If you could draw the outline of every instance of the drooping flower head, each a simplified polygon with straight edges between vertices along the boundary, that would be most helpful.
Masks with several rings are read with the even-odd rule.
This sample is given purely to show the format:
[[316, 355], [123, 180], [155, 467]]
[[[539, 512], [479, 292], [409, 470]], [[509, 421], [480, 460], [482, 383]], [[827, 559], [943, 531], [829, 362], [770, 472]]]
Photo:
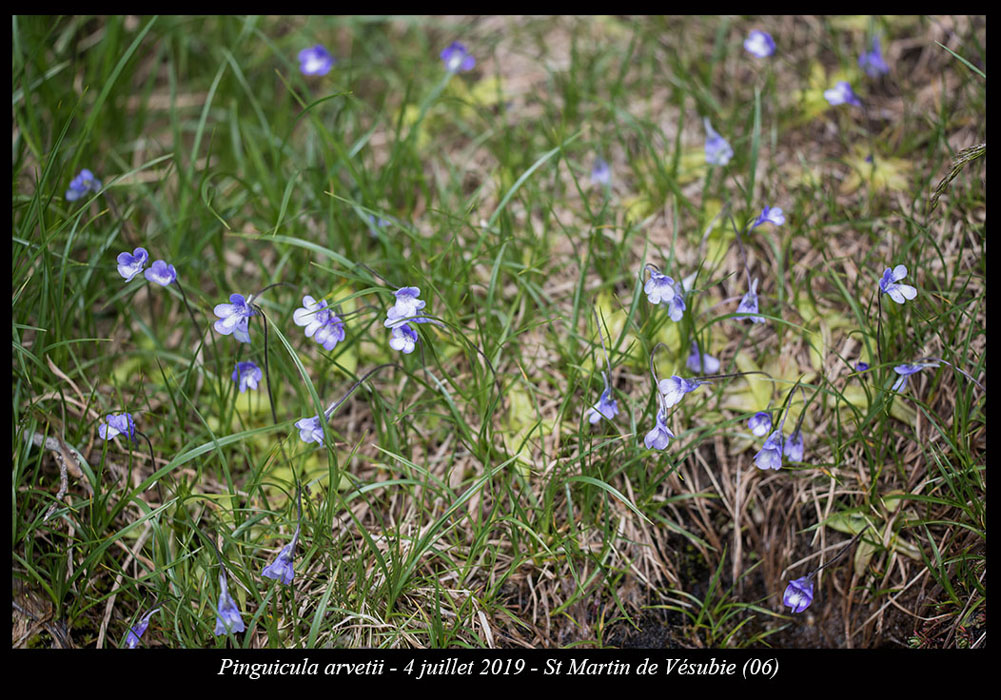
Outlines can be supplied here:
[[858, 372], [865, 372], [870, 368], [869, 364], [863, 361], [858, 361], [855, 366], [855, 370]]
[[889, 72], [889, 67], [884, 60], [881, 51], [880, 41], [878, 37], [873, 37], [870, 51], [862, 53], [859, 57], [858, 63], [860, 68], [871, 78], [876, 78]]
[[650, 277], [644, 285], [644, 291], [647, 296], [650, 303], [657, 305], [664, 303], [670, 303], [677, 293], [676, 285], [673, 279], [667, 275], [661, 273], [650, 265], [647, 265], [650, 272]]
[[240, 612], [235, 602], [229, 593], [225, 573], [221, 570], [219, 580], [221, 592], [217, 608], [217, 618], [214, 632], [217, 636], [229, 633], [237, 633], [245, 630], [245, 626]]
[[704, 126], [707, 136], [705, 146], [705, 152], [706, 162], [712, 165], [725, 166], [735, 153], [729, 143], [719, 134], [713, 129], [707, 116], [704, 120]]
[[455, 73], [461, 71], [470, 71], [475, 65], [475, 59], [461, 42], [453, 42], [441, 52], [440, 57], [449, 73]]
[[95, 192], [99, 191], [102, 185], [101, 181], [97, 180], [89, 169], [82, 169], [77, 176], [72, 179], [68, 189], [64, 196], [67, 201], [77, 201], [91, 191]]
[[737, 314], [748, 314], [747, 319], [754, 323], [764, 323], [765, 319], [758, 314], [759, 309], [757, 291], [758, 280], [756, 277], [751, 284], [749, 291], [742, 297], [737, 309]]
[[276, 580], [286, 585], [292, 584], [294, 576], [294, 568], [293, 564], [295, 548], [300, 534], [300, 528], [297, 527], [293, 538], [289, 544], [282, 548], [274, 561], [265, 566], [262, 572], [262, 576]]
[[719, 359], [707, 353], [700, 353], [697, 342], [693, 340], [691, 346], [691, 351], [686, 364], [689, 370], [696, 373], [703, 374], [714, 374], [718, 372], [721, 366]]
[[232, 375], [232, 380], [238, 384], [240, 393], [244, 393], [249, 389], [258, 390], [259, 383], [263, 378], [262, 370], [252, 361], [237, 362]]
[[420, 289], [416, 287], [403, 287], [394, 292], [396, 300], [394, 306], [389, 309], [384, 326], [388, 328], [393, 328], [408, 323], [420, 323], [428, 321], [421, 318], [421, 310], [426, 307], [426, 302], [419, 299]]
[[779, 226], [785, 224], [785, 217], [782, 209], [778, 207], [773, 207], [765, 206], [762, 212], [754, 222], [751, 227], [752, 230], [757, 227], [766, 223], [770, 223]]
[[680, 283], [674, 283], [675, 296], [668, 303], [668, 315], [671, 320], [675, 322], [680, 322], [686, 309], [684, 289]]
[[774, 54], [775, 50], [775, 44], [770, 34], [759, 30], [751, 30], [748, 37], [744, 42], [744, 48], [753, 55], [759, 58], [765, 58]]
[[[602, 416], [611, 421], [618, 414], [619, 410], [617, 406], [617, 401], [612, 398], [611, 392], [611, 388], [607, 386], [607, 379], [606, 382], [606, 388], [600, 396], [598, 402], [591, 407], [588, 411], [587, 417], [590, 424], [594, 425], [600, 421]], [[602, 372], [603, 376], [606, 373]]]
[[110, 414], [106, 415], [104, 420], [99, 426], [99, 434], [102, 439], [110, 440], [120, 434], [132, 441], [136, 440], [135, 434], [136, 432], [133, 417], [131, 413], [125, 412], [120, 414]]
[[144, 615], [135, 625], [130, 628], [126, 638], [126, 647], [130, 649], [137, 648], [140, 643], [140, 639], [149, 626], [152, 615], [160, 610], [160, 607], [156, 607]]
[[333, 56], [321, 45], [317, 45], [312, 47], [301, 50], [298, 54], [298, 59], [300, 63], [300, 70], [304, 75], [313, 76], [325, 75], [330, 71], [335, 62]]
[[886, 294], [898, 304], [903, 304], [907, 300], [911, 300], [916, 297], [917, 291], [915, 287], [908, 285], [899, 283], [907, 274], [907, 268], [903, 265], [897, 265], [892, 269], [886, 268], [879, 282], [879, 287], [881, 292]]
[[644, 439], [644, 445], [649, 449], [663, 450], [666, 449], [674, 435], [666, 425], [667, 417], [667, 412], [665, 407], [657, 412], [655, 419], [655, 427], [647, 433]]
[[323, 427], [320, 419], [318, 415], [309, 418], [305, 418], [301, 419], [294, 424], [300, 430], [300, 440], [306, 443], [315, 442], [322, 445], [324, 438]]
[[900, 375], [892, 387], [892, 391], [899, 392], [903, 390], [907, 385], [909, 376], [922, 370], [928, 368], [938, 367], [940, 363], [936, 362], [920, 362], [911, 364], [907, 363], [895, 366], [893, 371]]
[[595, 159], [590, 175], [591, 183], [595, 185], [599, 185], [607, 187], [611, 185], [611, 170], [609, 164], [603, 159], [599, 157]]
[[314, 340], [329, 352], [333, 350], [336, 344], [344, 340], [346, 336], [343, 321], [336, 315], [331, 313], [330, 320], [315, 333]]
[[764, 437], [771, 430], [772, 424], [771, 414], [765, 412], [758, 412], [748, 420], [748, 427], [753, 434], [758, 437]]
[[144, 275], [148, 281], [164, 286], [167, 286], [176, 281], [177, 275], [174, 266], [169, 264], [162, 260], [158, 260], [153, 263], [149, 269], [145, 270]]
[[755, 465], [760, 469], [765, 470], [780, 470], [782, 465], [783, 447], [783, 437], [781, 427], [777, 430], [773, 431], [771, 435], [767, 438], [762, 448], [754, 458]]
[[814, 594], [814, 587], [811, 575], [790, 581], [783, 595], [783, 604], [791, 608], [791, 613], [799, 613], [804, 611], [812, 602]]
[[846, 81], [840, 81], [832, 88], [824, 91], [824, 96], [830, 105], [835, 106], [843, 104], [850, 104], [861, 107], [862, 103], [853, 91], [850, 84]]
[[214, 313], [219, 319], [214, 324], [214, 329], [222, 335], [231, 335], [240, 342], [249, 343], [249, 318], [257, 313], [242, 295], [234, 293], [230, 297], [230, 303], [219, 304], [214, 307]]
[[694, 391], [707, 382], [686, 379], [675, 375], [660, 381], [658, 387], [660, 393], [663, 401], [663, 406], [665, 409], [673, 406], [681, 402], [685, 395]]
[[125, 252], [120, 253], [117, 257], [117, 269], [119, 274], [124, 278], [126, 282], [130, 281], [143, 271], [149, 257], [147, 251], [141, 247], [137, 247], [132, 254]]
[[405, 323], [392, 328], [390, 343], [392, 349], [402, 352], [404, 354], [410, 354], [414, 351], [419, 340], [417, 332], [409, 325]]
[[785, 441], [783, 450], [785, 455], [793, 462], [802, 462], [804, 455], [804, 439], [801, 431], [798, 427]]

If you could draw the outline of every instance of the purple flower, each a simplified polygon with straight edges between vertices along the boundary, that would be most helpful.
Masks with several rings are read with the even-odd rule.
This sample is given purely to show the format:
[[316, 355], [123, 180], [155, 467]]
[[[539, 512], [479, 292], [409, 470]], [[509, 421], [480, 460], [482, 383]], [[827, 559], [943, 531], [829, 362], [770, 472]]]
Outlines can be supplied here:
[[241, 614], [235, 602], [229, 595], [226, 577], [224, 573], [220, 573], [219, 579], [221, 591], [217, 609], [217, 618], [214, 632], [216, 636], [231, 633], [243, 632], [245, 628]]
[[105, 421], [99, 425], [99, 434], [102, 439], [109, 441], [121, 433], [130, 440], [135, 442], [135, 427], [132, 414], [125, 412], [120, 414], [109, 414], [105, 416]]
[[176, 281], [177, 276], [174, 266], [169, 264], [162, 260], [156, 260], [144, 273], [146, 279], [162, 286], [167, 286]]
[[368, 216], [369, 230], [371, 237], [378, 237], [378, 232], [392, 223], [390, 220], [370, 214]]
[[663, 303], [668, 303], [672, 301], [677, 292], [676, 286], [674, 280], [670, 277], [650, 268], [650, 279], [644, 284], [644, 291], [648, 297], [649, 302], [656, 305]]
[[812, 602], [814, 594], [812, 576], [806, 576], [795, 580], [790, 581], [783, 595], [783, 604], [791, 608], [791, 613], [799, 613], [805, 610]]
[[771, 223], [777, 226], [785, 224], [785, 217], [782, 209], [778, 207], [773, 207], [765, 206], [762, 212], [752, 225], [751, 230], [765, 223]]
[[219, 304], [214, 307], [214, 314], [219, 317], [214, 326], [215, 330], [223, 335], [233, 334], [234, 338], [240, 342], [250, 343], [248, 323], [250, 317], [257, 314], [242, 295], [234, 293], [230, 297], [230, 303]]
[[72, 179], [68, 189], [65, 194], [66, 201], [76, 201], [91, 191], [96, 192], [100, 189], [102, 185], [101, 181], [97, 180], [89, 169], [82, 169], [78, 175]]
[[594, 163], [590, 177], [592, 184], [597, 185], [602, 185], [607, 187], [611, 185], [611, 172], [609, 164], [601, 158], [597, 158]]
[[391, 338], [389, 344], [392, 349], [408, 354], [413, 352], [419, 339], [419, 337], [415, 330], [405, 323], [392, 329]]
[[710, 164], [723, 166], [727, 164], [734, 154], [733, 150], [729, 143], [713, 129], [708, 118], [704, 118], [704, 126], [707, 136], [705, 146], [705, 152], [706, 162]]
[[455, 73], [461, 71], [470, 71], [475, 65], [475, 59], [466, 49], [464, 45], [458, 42], [453, 42], [441, 52], [440, 57], [449, 73]]
[[296, 325], [303, 326], [307, 338], [313, 338], [328, 351], [333, 350], [337, 343], [344, 340], [345, 336], [343, 321], [327, 307], [326, 301], [317, 301], [312, 297], [307, 295], [303, 297], [303, 306], [293, 313], [293, 320]]
[[686, 366], [693, 372], [704, 374], [714, 374], [718, 372], [720, 368], [720, 361], [707, 353], [700, 353], [696, 342], [692, 340], [691, 352], [687, 360]]
[[663, 408], [668, 408], [681, 402], [685, 395], [693, 391], [706, 382], [686, 379], [678, 376], [670, 376], [672, 377], [661, 380], [658, 385], [659, 391], [663, 399]]
[[253, 361], [237, 362], [232, 375], [232, 380], [238, 384], [240, 393], [244, 393], [248, 389], [258, 389], [259, 382], [263, 379], [263, 372]]
[[832, 88], [824, 91], [824, 96], [831, 106], [835, 106], [847, 103], [857, 106], [862, 106], [860, 101], [853, 91], [850, 84], [846, 81], [840, 81]]
[[804, 440], [801, 431], [797, 429], [785, 440], [783, 451], [788, 458], [794, 462], [802, 462], [804, 454]]
[[117, 257], [117, 265], [118, 273], [124, 278], [126, 282], [130, 281], [142, 271], [148, 259], [148, 253], [143, 247], [137, 247], [131, 255], [127, 252], [120, 253]]
[[416, 287], [403, 287], [394, 292], [396, 299], [394, 306], [388, 310], [384, 327], [393, 328], [409, 323], [420, 323], [428, 321], [420, 319], [422, 309], [426, 306], [426, 302], [419, 299], [420, 289]]
[[668, 314], [670, 319], [675, 322], [679, 322], [682, 318], [684, 312], [687, 308], [684, 300], [684, 290], [681, 284], [675, 283], [674, 288], [675, 294], [668, 304]]
[[858, 61], [859, 67], [871, 78], [877, 78], [881, 75], [888, 73], [889, 69], [882, 56], [879, 38], [873, 37], [870, 51], [861, 53]]
[[590, 424], [594, 424], [598, 423], [602, 416], [611, 421], [617, 415], [619, 411], [615, 400], [611, 398], [611, 389], [607, 387], [601, 395], [598, 402], [588, 410], [587, 417]]
[[907, 300], [911, 300], [916, 297], [917, 291], [913, 286], [898, 283], [907, 275], [907, 268], [903, 265], [897, 265], [892, 269], [886, 268], [879, 282], [880, 291], [886, 294], [898, 304], [903, 304]]
[[140, 643], [140, 639], [148, 627], [152, 615], [162, 609], [158, 607], [147, 613], [138, 621], [136, 625], [132, 626], [129, 631], [126, 638], [126, 647], [130, 649], [137, 648]]
[[754, 458], [755, 465], [760, 469], [765, 470], [780, 470], [782, 465], [783, 447], [783, 438], [781, 429], [775, 430], [766, 440], [762, 448]]
[[855, 366], [855, 370], [858, 372], [865, 372], [870, 368], [869, 364], [863, 361], [859, 361]]
[[772, 422], [770, 414], [766, 412], [758, 412], [748, 420], [748, 426], [750, 430], [756, 437], [764, 437], [770, 430], [772, 426]]
[[666, 409], [660, 409], [655, 418], [655, 427], [647, 433], [644, 439], [644, 445], [649, 449], [663, 450], [667, 448], [669, 441], [675, 437], [666, 424], [667, 418]]
[[304, 49], [299, 52], [298, 57], [300, 64], [300, 71], [305, 75], [326, 75], [331, 69], [335, 60], [322, 45], [317, 45], [313, 47]]
[[295, 549], [300, 532], [298, 526], [291, 542], [281, 549], [275, 560], [263, 568], [262, 576], [276, 580], [286, 585], [292, 584], [294, 576], [293, 562]]
[[748, 292], [742, 298], [737, 309], [737, 314], [748, 314], [747, 318], [754, 323], [764, 323], [765, 319], [757, 314], [759, 309], [757, 292], [758, 278], [754, 279]]
[[775, 44], [772, 38], [768, 33], [758, 30], [751, 30], [748, 37], [744, 42], [744, 48], [753, 55], [759, 58], [765, 58], [771, 56], [775, 51]]
[[896, 381], [892, 387], [892, 391], [899, 392], [903, 390], [907, 385], [909, 376], [924, 369], [928, 368], [939, 367], [938, 362], [920, 362], [912, 364], [905, 363], [894, 367], [894, 371], [900, 376]]
[[318, 415], [311, 418], [302, 418], [294, 424], [300, 430], [300, 440], [306, 443], [315, 442], [322, 445], [324, 439], [323, 426]]

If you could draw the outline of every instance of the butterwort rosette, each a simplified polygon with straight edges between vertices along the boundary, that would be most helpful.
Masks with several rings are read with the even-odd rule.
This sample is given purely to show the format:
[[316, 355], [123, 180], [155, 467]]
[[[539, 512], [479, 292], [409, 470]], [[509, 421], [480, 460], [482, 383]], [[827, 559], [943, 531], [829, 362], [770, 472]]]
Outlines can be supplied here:
[[760, 469], [765, 470], [780, 470], [782, 465], [783, 449], [783, 437], [781, 427], [780, 429], [773, 431], [771, 435], [767, 438], [762, 448], [754, 458], [755, 465]]
[[770, 35], [766, 32], [758, 30], [751, 30], [743, 45], [746, 51], [759, 58], [764, 58], [769, 57], [774, 54], [776, 46], [774, 41]]
[[441, 52], [440, 57], [449, 73], [456, 73], [460, 71], [468, 71], [473, 69], [475, 65], [475, 59], [461, 42], [453, 42]]
[[117, 257], [117, 269], [120, 276], [124, 278], [126, 282], [130, 281], [142, 272], [149, 258], [147, 251], [141, 247], [136, 247], [132, 253], [124, 252], [120, 253]]
[[714, 130], [708, 118], [704, 118], [704, 127], [706, 132], [705, 153], [706, 162], [712, 165], [725, 166], [734, 155], [733, 149], [730, 145], [721, 135]]
[[138, 647], [142, 636], [149, 626], [152, 615], [162, 609], [159, 606], [144, 615], [135, 625], [130, 628], [126, 638], [126, 647], [130, 649], [134, 649]]
[[783, 595], [783, 604], [791, 608], [791, 613], [798, 613], [802, 612], [811, 605], [814, 595], [814, 588], [812, 575], [810, 575], [790, 581]]
[[237, 362], [232, 375], [232, 380], [238, 385], [240, 393], [244, 393], [249, 389], [257, 390], [260, 382], [263, 378], [263, 374], [261, 368], [252, 361]]
[[217, 636], [229, 633], [237, 633], [245, 630], [245, 626], [240, 612], [234, 600], [229, 593], [225, 573], [220, 573], [219, 580], [221, 592], [217, 608], [217, 618], [214, 632]]
[[824, 96], [830, 105], [835, 106], [843, 104], [849, 104], [861, 107], [862, 103], [853, 91], [851, 85], [846, 81], [840, 81], [832, 88], [824, 91]]
[[721, 365], [719, 359], [707, 353], [700, 353], [697, 342], [692, 341], [691, 350], [686, 363], [687, 368], [693, 372], [701, 374], [714, 374], [718, 372]]
[[136, 431], [133, 417], [131, 413], [126, 412], [118, 414], [108, 414], [99, 426], [99, 434], [102, 439], [106, 440], [110, 440], [114, 438], [119, 434], [123, 435], [131, 441], [135, 441], [135, 437]]
[[150, 268], [144, 271], [144, 276], [149, 281], [165, 287], [176, 281], [177, 277], [176, 271], [173, 265], [169, 264], [162, 260], [158, 260], [153, 262]]
[[249, 318], [257, 313], [242, 295], [234, 293], [230, 297], [230, 303], [219, 304], [214, 307], [214, 313], [219, 319], [214, 324], [214, 329], [222, 335], [231, 335], [240, 342], [249, 343]]
[[76, 201], [83, 197], [90, 192], [95, 192], [99, 191], [102, 185], [101, 181], [96, 179], [93, 173], [88, 169], [82, 169], [71, 181], [69, 188], [65, 194], [66, 201]]
[[318, 76], [327, 74], [331, 69], [336, 60], [332, 56], [321, 44], [301, 50], [298, 55], [298, 59], [300, 63], [300, 70], [304, 75], [313, 76]]
[[915, 287], [900, 283], [900, 280], [907, 276], [908, 272], [906, 266], [902, 265], [898, 265], [893, 268], [886, 268], [879, 282], [879, 286], [880, 292], [886, 294], [894, 301], [899, 304], [904, 304], [906, 300], [912, 300], [917, 296], [917, 291]]

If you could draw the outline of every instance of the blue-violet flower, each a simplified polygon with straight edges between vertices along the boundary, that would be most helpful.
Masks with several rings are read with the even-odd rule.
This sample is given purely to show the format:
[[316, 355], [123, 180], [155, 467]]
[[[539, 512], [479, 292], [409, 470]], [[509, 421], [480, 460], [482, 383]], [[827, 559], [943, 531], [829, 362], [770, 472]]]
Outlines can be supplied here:
[[224, 573], [220, 573], [219, 579], [221, 591], [217, 609], [217, 619], [214, 632], [216, 636], [231, 633], [244, 632], [245, 626], [241, 614], [235, 602], [231, 597], [228, 591], [227, 581]]
[[719, 134], [713, 129], [708, 118], [704, 118], [704, 126], [707, 136], [705, 146], [705, 152], [706, 162], [713, 165], [725, 166], [735, 153], [729, 143]]
[[606, 388], [599, 397], [599, 401], [590, 408], [587, 415], [588, 420], [591, 425], [598, 423], [602, 416], [611, 421], [618, 413], [617, 401], [611, 398], [611, 388]]
[[590, 178], [592, 184], [597, 185], [610, 186], [611, 182], [611, 170], [609, 164], [601, 158], [597, 158], [592, 168]]
[[752, 225], [751, 230], [765, 223], [771, 223], [777, 226], [785, 224], [785, 217], [782, 209], [778, 207], [773, 207], [765, 206], [762, 212]]
[[892, 387], [892, 391], [899, 392], [903, 390], [907, 385], [909, 376], [922, 370], [928, 368], [938, 367], [940, 365], [936, 362], [920, 362], [911, 364], [907, 363], [895, 366], [893, 371], [900, 375]]
[[751, 30], [748, 37], [744, 42], [744, 48], [753, 55], [759, 58], [763, 58], [771, 56], [775, 51], [775, 44], [770, 34], [759, 30]]
[[721, 366], [719, 359], [707, 353], [699, 353], [697, 341], [692, 341], [690, 354], [688, 357], [686, 365], [692, 372], [703, 374], [714, 374], [718, 372]]
[[126, 638], [126, 647], [130, 649], [137, 648], [140, 643], [140, 639], [145, 632], [149, 625], [150, 621], [152, 615], [160, 610], [159, 606], [144, 615], [135, 625], [130, 628]]
[[306, 443], [315, 442], [322, 445], [324, 437], [323, 429], [319, 415], [308, 418], [302, 418], [294, 424], [300, 430], [300, 440]]
[[384, 327], [393, 328], [409, 323], [423, 323], [428, 321], [421, 318], [421, 310], [426, 306], [426, 302], [419, 299], [420, 289], [416, 287], [403, 287], [394, 292], [396, 299], [394, 306], [387, 311], [387, 318], [384, 322]]
[[246, 392], [248, 388], [254, 390], [258, 389], [259, 383], [263, 378], [262, 370], [252, 361], [237, 362], [232, 375], [232, 380], [238, 384], [240, 393]]
[[861, 106], [861, 102], [852, 89], [850, 84], [846, 81], [840, 81], [832, 88], [824, 91], [824, 96], [831, 106], [835, 106], [847, 103], [857, 106]]
[[153, 262], [150, 268], [144, 271], [144, 275], [146, 279], [162, 286], [167, 286], [176, 281], [177, 275], [174, 266], [162, 260], [158, 260]]
[[907, 268], [903, 265], [897, 265], [892, 269], [886, 268], [879, 282], [880, 291], [886, 294], [898, 304], [903, 304], [907, 300], [911, 300], [916, 297], [917, 291], [915, 287], [908, 285], [899, 283], [907, 274]]
[[467, 50], [464, 45], [458, 42], [453, 42], [441, 52], [440, 57], [444, 63], [447, 71], [451, 73], [455, 73], [459, 71], [470, 71], [475, 65], [475, 59]]
[[417, 332], [409, 325], [405, 323], [393, 328], [391, 334], [391, 338], [389, 344], [392, 349], [399, 351], [405, 354], [410, 354], [414, 351], [419, 338]]
[[105, 421], [99, 425], [99, 434], [102, 439], [110, 440], [120, 434], [122, 434], [130, 440], [135, 442], [135, 426], [132, 414], [127, 412], [119, 414], [109, 414], [105, 416]]
[[793, 462], [802, 462], [804, 455], [804, 439], [800, 430], [796, 429], [785, 441], [783, 451], [786, 456]]
[[651, 268], [650, 271], [650, 279], [644, 284], [644, 291], [648, 297], [649, 302], [656, 305], [671, 302], [677, 293], [675, 282], [672, 278], [657, 271]]
[[147, 251], [141, 247], [137, 247], [132, 254], [125, 252], [120, 253], [117, 257], [117, 266], [118, 272], [127, 282], [130, 281], [143, 271], [143, 269], [149, 257]]
[[878, 37], [873, 37], [870, 51], [861, 53], [858, 61], [859, 67], [871, 78], [876, 78], [889, 72], [889, 67], [884, 60], [881, 51], [880, 41]]
[[749, 290], [742, 298], [737, 309], [737, 314], [748, 314], [747, 318], [754, 323], [764, 323], [765, 319], [758, 314], [759, 309], [757, 291], [758, 280], [756, 277], [753, 281]]
[[65, 194], [66, 201], [76, 201], [91, 191], [95, 192], [99, 191], [102, 185], [101, 181], [97, 180], [89, 169], [82, 169], [78, 175], [72, 179], [68, 189]]
[[753, 434], [758, 437], [764, 437], [771, 430], [772, 422], [770, 414], [766, 412], [758, 412], [748, 420], [748, 427]]
[[680, 403], [686, 394], [696, 390], [700, 386], [707, 382], [686, 379], [675, 375], [661, 380], [658, 385], [659, 391], [663, 399], [663, 406], [665, 409]]
[[773, 431], [771, 435], [767, 438], [762, 448], [754, 458], [755, 465], [760, 469], [765, 470], [780, 470], [782, 465], [783, 447], [783, 438], [780, 426], [780, 429]]
[[806, 576], [790, 581], [783, 595], [783, 604], [791, 608], [791, 613], [799, 613], [805, 610], [812, 603], [814, 592], [812, 576]]
[[230, 297], [230, 303], [219, 304], [214, 307], [214, 314], [219, 317], [214, 326], [215, 330], [223, 335], [231, 335], [240, 342], [249, 343], [249, 317], [256, 315], [255, 311], [242, 295], [234, 293]]
[[277, 580], [286, 585], [292, 584], [294, 576], [294, 569], [293, 564], [295, 548], [299, 537], [300, 531], [298, 526], [290, 543], [281, 549], [275, 560], [264, 567], [262, 572], [262, 576]]
[[649, 449], [663, 450], [666, 449], [670, 441], [674, 436], [666, 424], [667, 418], [666, 409], [662, 409], [657, 412], [655, 419], [655, 427], [647, 433], [644, 439], [644, 445]]
[[301, 50], [298, 54], [298, 59], [300, 63], [300, 71], [305, 75], [325, 75], [330, 71], [335, 61], [331, 54], [321, 45], [317, 45], [312, 47]]

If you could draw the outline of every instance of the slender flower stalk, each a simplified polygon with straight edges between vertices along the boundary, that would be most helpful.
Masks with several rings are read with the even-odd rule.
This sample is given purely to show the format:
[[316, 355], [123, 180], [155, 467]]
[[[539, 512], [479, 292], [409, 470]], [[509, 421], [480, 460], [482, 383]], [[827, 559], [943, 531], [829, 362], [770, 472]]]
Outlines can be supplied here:
[[611, 421], [619, 412], [617, 403], [612, 397], [612, 390], [610, 385], [611, 369], [610, 360], [605, 347], [601, 325], [601, 320], [596, 308], [593, 309], [597, 325], [599, 337], [607, 371], [601, 371], [604, 383], [604, 390], [597, 403], [590, 408], [587, 415], [588, 421], [593, 425], [599, 422], [602, 416]]
[[293, 562], [297, 543], [301, 532], [302, 516], [302, 505], [301, 484], [297, 477], [296, 481], [297, 491], [297, 526], [292, 539], [290, 543], [281, 549], [275, 560], [264, 567], [262, 576], [280, 581], [283, 585], [290, 585], [294, 577], [294, 569]]
[[304, 418], [297, 422], [296, 426], [300, 431], [300, 439], [304, 442], [315, 442], [319, 444], [323, 443], [324, 432], [323, 423], [329, 420], [338, 407], [360, 386], [371, 376], [384, 368], [391, 367], [402, 369], [400, 365], [393, 363], [385, 363], [370, 370], [352, 385], [350, 389], [340, 398], [325, 409], [323, 422], [318, 415], [311, 418]]
[[162, 608], [154, 603], [155, 607], [141, 617], [139, 621], [128, 630], [125, 644], [127, 649], [133, 649], [139, 646], [141, 638], [149, 626], [152, 615], [161, 610]]

